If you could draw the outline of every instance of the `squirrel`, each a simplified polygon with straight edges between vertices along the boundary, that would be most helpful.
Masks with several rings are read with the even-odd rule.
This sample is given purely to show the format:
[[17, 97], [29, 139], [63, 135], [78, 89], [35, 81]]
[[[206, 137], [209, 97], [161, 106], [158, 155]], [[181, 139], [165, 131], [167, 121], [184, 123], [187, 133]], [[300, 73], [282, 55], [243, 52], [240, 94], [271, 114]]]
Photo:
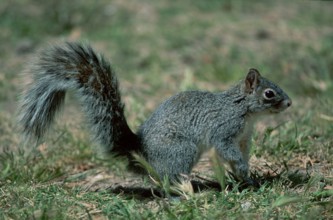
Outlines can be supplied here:
[[292, 102], [286, 93], [278, 86], [261, 75], [258, 70], [251, 68], [244, 79], [229, 89], [221, 92], [195, 91], [187, 91], [181, 92], [165, 100], [139, 128], [136, 133], [131, 130], [124, 115], [124, 105], [122, 101], [117, 78], [114, 71], [102, 55], [97, 53], [87, 44], [72, 42], [67, 42], [62, 45], [58, 45], [42, 50], [26, 73], [32, 74], [32, 81], [28, 86], [20, 101], [19, 114], [19, 124], [26, 140], [40, 141], [52, 123], [56, 114], [64, 102], [66, 91], [71, 90], [75, 91], [75, 96], [80, 102], [91, 130], [92, 140], [105, 147], [105, 151], [125, 156], [130, 159], [130, 164], [135, 162], [132, 153], [141, 154], [163, 180], [164, 176], [174, 181], [178, 181], [181, 176], [189, 174], [203, 152], [213, 147], [221, 159], [229, 164], [234, 175], [239, 181], [251, 181], [249, 174], [249, 158], [251, 133], [255, 122], [259, 116], [278, 113], [291, 106]]

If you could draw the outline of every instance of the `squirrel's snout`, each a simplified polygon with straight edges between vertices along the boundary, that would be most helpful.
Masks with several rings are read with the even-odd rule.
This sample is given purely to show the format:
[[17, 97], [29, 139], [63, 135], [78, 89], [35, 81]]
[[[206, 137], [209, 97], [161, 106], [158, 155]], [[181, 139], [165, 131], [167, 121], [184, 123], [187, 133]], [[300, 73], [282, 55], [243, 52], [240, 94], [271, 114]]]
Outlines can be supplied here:
[[292, 103], [291, 99], [286, 99], [285, 101], [284, 99], [284, 104], [286, 107], [290, 107], [292, 104]]
[[292, 103], [291, 99], [287, 98], [289, 99], [286, 99], [281, 101], [277, 104], [272, 106], [272, 108], [270, 110], [271, 113], [279, 113], [283, 111], [292, 105]]
[[291, 99], [288, 98], [286, 99], [281, 102], [280, 103], [279, 107], [281, 111], [285, 110], [286, 109], [292, 105], [292, 103]]

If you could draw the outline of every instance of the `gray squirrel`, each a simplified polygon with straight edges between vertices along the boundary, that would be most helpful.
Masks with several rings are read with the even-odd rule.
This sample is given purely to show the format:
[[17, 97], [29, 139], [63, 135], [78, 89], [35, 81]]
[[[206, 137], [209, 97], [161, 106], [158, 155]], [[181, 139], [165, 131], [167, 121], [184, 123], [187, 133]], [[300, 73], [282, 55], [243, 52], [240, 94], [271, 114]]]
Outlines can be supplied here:
[[162, 179], [166, 177], [173, 181], [177, 181], [182, 174], [188, 175], [200, 157], [202, 153], [213, 147], [221, 159], [230, 164], [233, 173], [240, 181], [251, 181], [249, 177], [249, 162], [250, 141], [254, 123], [259, 116], [278, 113], [292, 105], [291, 98], [278, 86], [260, 75], [258, 70], [251, 68], [244, 80], [224, 92], [190, 91], [181, 92], [164, 101], [140, 127], [136, 133], [130, 129], [124, 115], [124, 106], [122, 102], [117, 78], [109, 63], [101, 55], [96, 53], [89, 45], [68, 42], [63, 45], [53, 46], [42, 51], [27, 72], [32, 75], [32, 81], [23, 95], [19, 106], [19, 124], [26, 140], [33, 140], [39, 142], [53, 122], [55, 115], [63, 104], [67, 89], [75, 91], [75, 96], [80, 102], [91, 130], [91, 135], [94, 141], [105, 147], [106, 151], [129, 157], [130, 164], [134, 163], [132, 153], [141, 154]]

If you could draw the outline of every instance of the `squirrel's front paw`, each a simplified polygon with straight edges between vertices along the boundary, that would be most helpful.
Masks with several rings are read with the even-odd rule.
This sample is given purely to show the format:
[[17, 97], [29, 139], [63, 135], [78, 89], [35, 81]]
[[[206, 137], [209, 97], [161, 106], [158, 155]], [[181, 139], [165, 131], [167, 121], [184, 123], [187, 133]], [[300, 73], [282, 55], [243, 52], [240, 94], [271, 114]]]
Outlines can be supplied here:
[[250, 178], [248, 178], [244, 180], [242, 184], [241, 183], [242, 188], [245, 188], [252, 187], [256, 189], [260, 188], [260, 184], [257, 180]]

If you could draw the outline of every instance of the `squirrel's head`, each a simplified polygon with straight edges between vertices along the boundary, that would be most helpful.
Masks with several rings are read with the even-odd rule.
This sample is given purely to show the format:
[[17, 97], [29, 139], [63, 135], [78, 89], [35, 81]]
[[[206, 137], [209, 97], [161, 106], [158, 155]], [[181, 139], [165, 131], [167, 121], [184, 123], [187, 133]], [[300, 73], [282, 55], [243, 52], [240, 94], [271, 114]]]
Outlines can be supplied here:
[[248, 73], [245, 79], [244, 84], [244, 91], [249, 102], [249, 110], [254, 113], [264, 112], [269, 113], [278, 113], [282, 111], [291, 106], [292, 102], [286, 93], [278, 86], [272, 82], [265, 78], [261, 76], [258, 70], [251, 68]]

